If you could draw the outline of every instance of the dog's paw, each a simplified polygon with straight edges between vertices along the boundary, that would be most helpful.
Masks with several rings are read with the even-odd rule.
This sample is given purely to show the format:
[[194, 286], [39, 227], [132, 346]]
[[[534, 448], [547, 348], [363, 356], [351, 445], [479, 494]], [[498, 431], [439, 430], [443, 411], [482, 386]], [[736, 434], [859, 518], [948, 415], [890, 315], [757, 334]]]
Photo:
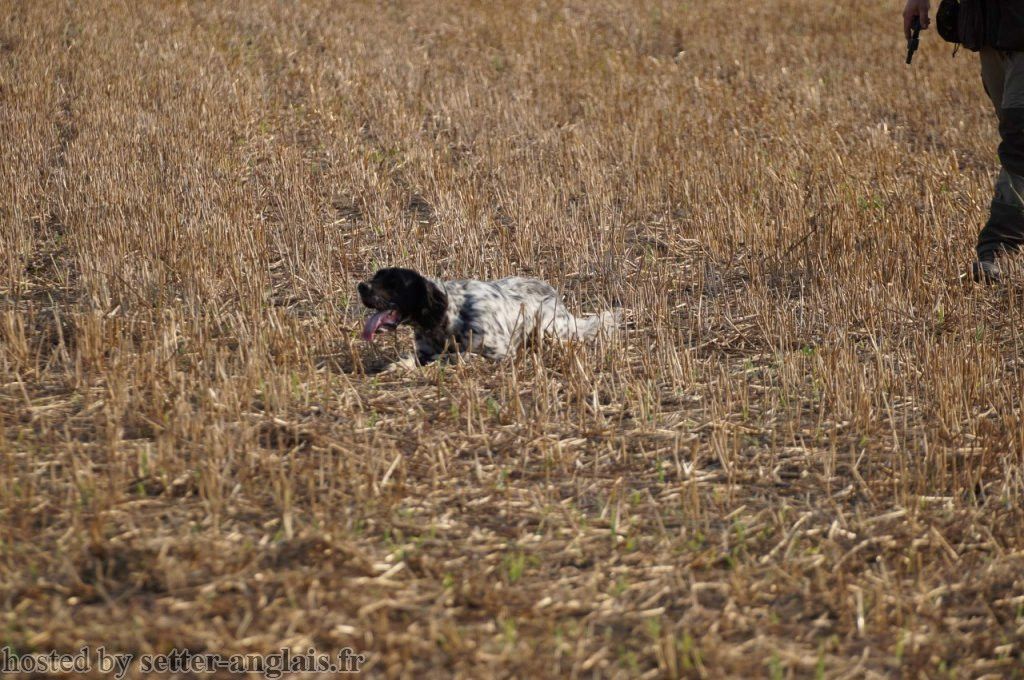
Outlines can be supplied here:
[[380, 371], [381, 374], [404, 373], [421, 368], [413, 355], [403, 355], [396, 361], [392, 362]]
[[413, 354], [407, 354], [400, 357], [392, 366], [397, 368], [400, 370], [414, 370], [420, 367], [420, 365]]

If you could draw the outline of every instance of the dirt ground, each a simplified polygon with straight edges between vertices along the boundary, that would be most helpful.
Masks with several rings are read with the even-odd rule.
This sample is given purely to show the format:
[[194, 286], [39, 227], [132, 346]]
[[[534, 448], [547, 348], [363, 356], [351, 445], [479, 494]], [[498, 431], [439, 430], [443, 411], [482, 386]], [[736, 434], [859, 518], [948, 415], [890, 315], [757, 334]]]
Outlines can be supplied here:
[[[99, 647], [128, 654], [356, 651], [366, 675], [395, 677], [1008, 678], [1024, 676], [1024, 428], [1021, 424], [1024, 272], [1002, 287], [979, 287], [963, 279], [992, 192], [998, 135], [973, 53], [953, 51], [927, 31], [913, 67], [907, 67], [897, 2], [603, 0], [460, 2], [93, 2], [0, 0], [0, 643], [18, 655]], [[407, 370], [390, 367], [412, 344], [407, 328], [366, 345], [355, 284], [383, 265], [404, 265], [443, 279], [536, 275], [557, 286], [574, 312], [622, 307], [630, 324], [593, 344], [541, 344], [500, 365], [475, 356]]]

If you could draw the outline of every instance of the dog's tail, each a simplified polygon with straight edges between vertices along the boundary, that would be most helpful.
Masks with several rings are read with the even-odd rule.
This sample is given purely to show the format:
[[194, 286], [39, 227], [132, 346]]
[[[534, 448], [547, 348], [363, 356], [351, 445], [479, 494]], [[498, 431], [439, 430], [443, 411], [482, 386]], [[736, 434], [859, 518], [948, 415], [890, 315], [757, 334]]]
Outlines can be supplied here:
[[615, 309], [602, 312], [597, 314], [574, 318], [574, 322], [570, 324], [568, 336], [582, 339], [590, 339], [596, 337], [603, 332], [606, 336], [616, 332], [622, 321], [622, 310]]

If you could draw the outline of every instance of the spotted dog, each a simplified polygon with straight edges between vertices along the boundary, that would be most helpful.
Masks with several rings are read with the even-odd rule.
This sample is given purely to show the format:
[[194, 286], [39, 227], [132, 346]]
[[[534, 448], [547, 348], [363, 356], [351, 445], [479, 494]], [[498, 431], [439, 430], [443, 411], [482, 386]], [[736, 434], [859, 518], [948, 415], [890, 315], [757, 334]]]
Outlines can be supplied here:
[[381, 328], [394, 329], [403, 324], [409, 324], [414, 330], [417, 360], [424, 365], [448, 350], [478, 353], [497, 361], [513, 355], [530, 338], [548, 334], [564, 340], [592, 338], [603, 330], [611, 332], [618, 324], [618, 314], [609, 311], [577, 318], [566, 309], [555, 290], [548, 284], [538, 279], [511, 277], [489, 282], [474, 280], [441, 281], [429, 279], [410, 269], [388, 268], [377, 271], [373, 278], [358, 285], [358, 292], [364, 305], [374, 311], [366, 320], [362, 336], [369, 343]]

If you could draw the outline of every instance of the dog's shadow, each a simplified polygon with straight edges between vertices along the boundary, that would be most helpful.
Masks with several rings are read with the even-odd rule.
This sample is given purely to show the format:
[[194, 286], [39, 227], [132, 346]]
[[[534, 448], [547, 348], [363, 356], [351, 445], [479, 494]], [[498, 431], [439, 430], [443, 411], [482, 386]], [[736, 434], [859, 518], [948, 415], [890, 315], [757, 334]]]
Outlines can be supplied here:
[[339, 344], [337, 351], [319, 355], [316, 359], [316, 367], [353, 376], [370, 377], [388, 373], [417, 371], [431, 366], [447, 366], [468, 364], [487, 361], [484, 357], [470, 353], [450, 352], [443, 353], [427, 364], [420, 364], [411, 352], [402, 352], [394, 348], [383, 349], [371, 344], [360, 347], [354, 344]]
[[371, 344], [367, 344], [349, 339], [345, 339], [336, 343], [326, 352], [315, 356], [315, 364], [317, 368], [354, 376], [372, 376], [385, 372], [397, 362], [395, 358], [399, 353], [393, 348], [384, 349]]
[[[411, 343], [393, 334], [389, 334], [389, 339], [379, 343], [367, 343], [355, 338], [347, 338], [340, 340], [330, 347], [327, 352], [316, 356], [315, 364], [318, 369], [324, 369], [349, 375], [370, 377], [388, 372], [414, 370], [423, 367], [416, 360], [411, 350]], [[446, 364], [455, 361], [459, 361], [459, 355], [444, 354], [435, 359], [436, 363]]]

